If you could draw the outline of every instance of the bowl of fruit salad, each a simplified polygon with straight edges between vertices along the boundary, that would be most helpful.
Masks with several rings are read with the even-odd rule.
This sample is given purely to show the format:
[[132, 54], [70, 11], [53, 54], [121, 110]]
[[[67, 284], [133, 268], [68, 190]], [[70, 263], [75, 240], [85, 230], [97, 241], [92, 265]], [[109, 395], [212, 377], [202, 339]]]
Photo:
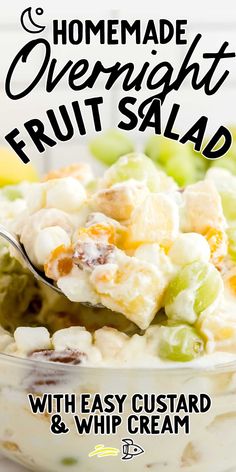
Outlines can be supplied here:
[[[123, 465], [131, 470], [206, 472], [227, 472], [236, 470], [234, 439], [236, 428], [236, 264], [236, 225], [235, 220], [236, 178], [230, 171], [212, 166], [201, 179], [181, 186], [157, 164], [144, 154], [133, 152], [119, 157], [98, 179], [85, 163], [77, 164], [49, 173], [39, 182], [22, 182], [10, 187], [3, 187], [0, 192], [0, 221], [16, 234], [35, 267], [44, 273], [61, 291], [61, 295], [35, 280], [13, 249], [2, 240], [0, 250], [0, 413], [0, 450], [7, 456], [33, 470], [55, 472], [67, 470], [95, 472], [113, 469], [118, 472]], [[124, 421], [116, 435], [78, 434], [72, 418], [65, 414], [65, 421], [71, 432], [66, 435], [53, 435], [50, 430], [50, 413], [35, 415], [31, 411], [27, 396], [69, 392], [96, 394], [152, 394], [175, 395], [208, 394], [213, 404], [206, 414], [192, 414], [190, 435], [180, 431], [176, 435], [159, 433], [148, 427], [159, 412], [157, 405], [149, 415], [149, 422], [132, 438], [145, 452], [122, 463], [122, 439], [127, 438], [126, 419], [131, 413], [128, 403], [123, 413]], [[98, 444], [117, 449], [116, 456], [99, 458], [90, 454]], [[143, 417], [141, 410], [136, 419], [139, 424]]]

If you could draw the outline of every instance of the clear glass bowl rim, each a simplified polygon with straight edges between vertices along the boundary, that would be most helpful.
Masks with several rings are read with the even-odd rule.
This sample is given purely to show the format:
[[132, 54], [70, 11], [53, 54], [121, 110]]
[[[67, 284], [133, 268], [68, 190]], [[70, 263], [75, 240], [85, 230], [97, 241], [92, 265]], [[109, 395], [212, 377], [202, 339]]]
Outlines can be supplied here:
[[214, 364], [209, 366], [203, 365], [192, 365], [186, 364], [176, 367], [161, 367], [153, 366], [155, 367], [141, 366], [97, 366], [75, 365], [56, 362], [35, 360], [26, 358], [23, 358], [0, 352], [0, 363], [5, 363], [6, 365], [10, 365], [21, 368], [40, 368], [40, 370], [51, 371], [59, 370], [63, 371], [85, 375], [86, 373], [91, 374], [102, 375], [112, 373], [116, 373], [116, 375], [139, 373], [144, 376], [143, 374], [150, 375], [150, 373], [162, 375], [173, 375], [177, 376], [186, 375], [196, 375], [196, 376], [205, 374], [214, 375], [222, 373], [236, 373], [236, 360]]

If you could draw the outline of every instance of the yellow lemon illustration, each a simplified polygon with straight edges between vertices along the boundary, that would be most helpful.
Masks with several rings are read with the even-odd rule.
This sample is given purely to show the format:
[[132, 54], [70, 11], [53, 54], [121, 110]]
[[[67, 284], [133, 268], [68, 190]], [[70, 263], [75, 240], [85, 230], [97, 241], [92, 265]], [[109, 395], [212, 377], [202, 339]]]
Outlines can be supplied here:
[[25, 180], [31, 182], [39, 180], [39, 177], [37, 172], [33, 165], [29, 164], [24, 164], [17, 155], [5, 148], [0, 148], [0, 186], [15, 184]]
[[113, 456], [117, 456], [120, 452], [119, 449], [111, 447], [106, 447], [102, 444], [100, 444], [95, 446], [94, 450], [89, 453], [89, 457], [93, 457], [96, 456], [100, 458], [103, 457]]

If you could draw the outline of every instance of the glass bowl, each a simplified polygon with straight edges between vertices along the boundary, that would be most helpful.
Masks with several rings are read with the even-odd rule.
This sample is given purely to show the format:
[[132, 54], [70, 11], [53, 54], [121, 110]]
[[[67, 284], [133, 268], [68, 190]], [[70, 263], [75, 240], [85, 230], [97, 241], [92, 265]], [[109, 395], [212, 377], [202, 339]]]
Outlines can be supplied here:
[[[160, 472], [236, 472], [236, 363], [220, 365], [213, 368], [188, 367], [164, 369], [124, 368], [97, 368], [59, 364], [18, 358], [8, 355], [0, 354], [0, 449], [4, 455], [34, 471], [55, 472], [69, 471], [74, 472], [119, 472], [124, 469], [135, 472], [151, 471]], [[131, 435], [126, 428], [126, 419], [131, 413], [129, 400], [126, 405], [122, 424], [115, 435], [78, 434], [72, 414], [62, 414], [63, 419], [70, 430], [67, 434], [55, 435], [50, 431], [51, 417], [49, 413], [33, 414], [30, 408], [28, 398], [29, 393], [40, 395], [44, 393], [75, 393], [79, 404], [80, 393], [101, 394], [127, 394], [129, 397], [137, 393], [144, 394], [208, 394], [212, 401], [212, 408], [204, 414], [191, 413], [190, 418], [191, 431], [189, 435], [182, 431], [177, 435], [166, 433], [162, 435], [140, 434]], [[88, 455], [99, 445], [116, 449], [115, 455], [99, 457]], [[135, 446], [123, 449], [123, 439], [130, 439], [145, 452], [135, 455]], [[132, 453], [130, 459], [123, 459], [128, 448]], [[136, 420], [137, 424], [143, 413], [139, 413]], [[151, 413], [148, 419], [151, 421]]]

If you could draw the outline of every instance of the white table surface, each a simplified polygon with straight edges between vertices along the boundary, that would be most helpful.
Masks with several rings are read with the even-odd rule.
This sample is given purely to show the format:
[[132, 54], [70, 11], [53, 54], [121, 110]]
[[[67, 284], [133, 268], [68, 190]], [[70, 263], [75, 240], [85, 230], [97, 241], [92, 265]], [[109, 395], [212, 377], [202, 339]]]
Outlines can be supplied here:
[[0, 472], [26, 472], [27, 469], [15, 463], [4, 458], [0, 455]]

